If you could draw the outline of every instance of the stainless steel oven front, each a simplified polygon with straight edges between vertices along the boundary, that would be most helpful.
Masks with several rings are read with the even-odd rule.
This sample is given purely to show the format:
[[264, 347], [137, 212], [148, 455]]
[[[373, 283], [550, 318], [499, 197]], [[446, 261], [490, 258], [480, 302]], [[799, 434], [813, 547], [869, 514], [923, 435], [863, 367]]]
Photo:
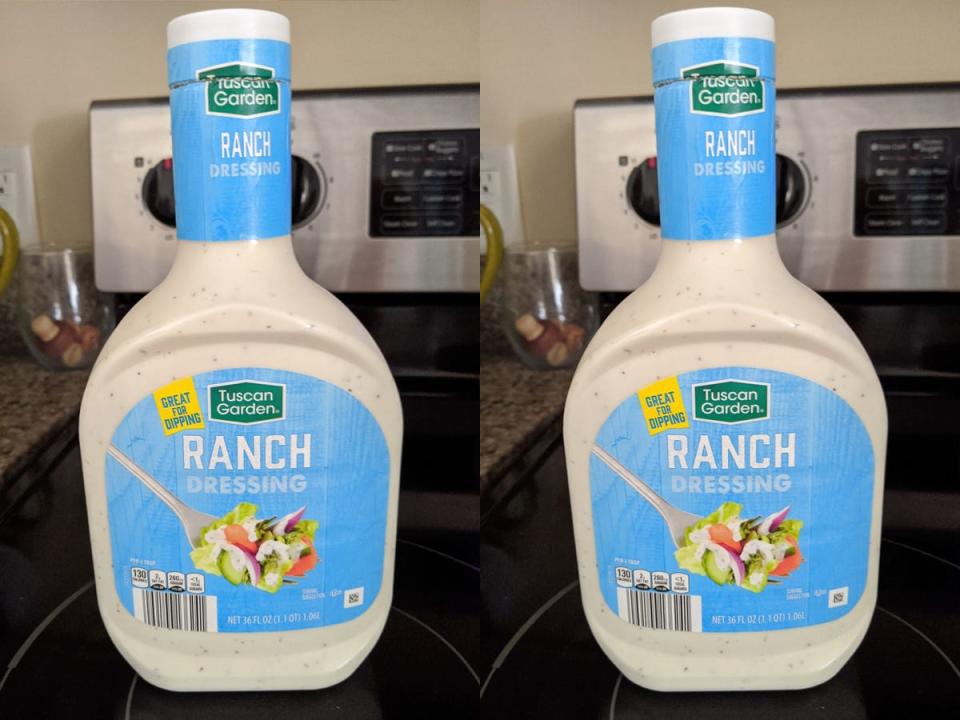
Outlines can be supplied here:
[[[820, 291], [960, 291], [960, 83], [931, 86], [901, 86], [779, 91], [777, 102], [777, 193], [778, 243], [787, 265], [803, 282]], [[638, 287], [651, 273], [660, 248], [654, 110], [651, 97], [577, 101], [574, 112], [578, 226], [581, 283], [592, 291], [627, 291]]]
[[[479, 85], [461, 85], [294, 92], [292, 110], [294, 246], [304, 270], [329, 290], [337, 292], [477, 292], [479, 287]], [[175, 198], [173, 192], [169, 111], [167, 99], [93, 102], [90, 111], [91, 152], [96, 280], [99, 289], [115, 292], [144, 292], [153, 288], [169, 271], [175, 248]]]

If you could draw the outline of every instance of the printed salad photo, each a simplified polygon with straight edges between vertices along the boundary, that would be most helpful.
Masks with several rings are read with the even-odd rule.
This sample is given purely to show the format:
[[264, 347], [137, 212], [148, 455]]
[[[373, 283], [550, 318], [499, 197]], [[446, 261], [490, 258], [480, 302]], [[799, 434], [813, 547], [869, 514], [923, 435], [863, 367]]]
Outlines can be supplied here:
[[789, 506], [764, 518], [741, 519], [742, 506], [734, 502], [725, 502], [715, 511], [686, 529], [684, 535], [685, 544], [674, 553], [678, 566], [695, 574], [705, 575], [718, 585], [731, 584], [756, 593], [760, 592], [771, 582], [770, 577], [786, 577], [800, 566], [804, 559], [799, 546], [799, 535], [804, 522], [796, 519], [787, 519]]
[[222, 577], [234, 585], [249, 585], [270, 593], [276, 593], [283, 584], [293, 584], [295, 578], [304, 576], [320, 562], [314, 546], [314, 537], [319, 525], [317, 521], [303, 519], [305, 506], [280, 518], [256, 519], [257, 506], [251, 503], [241, 502], [228, 513], [201, 530], [198, 545], [191, 551], [190, 556], [196, 568], [206, 573]]

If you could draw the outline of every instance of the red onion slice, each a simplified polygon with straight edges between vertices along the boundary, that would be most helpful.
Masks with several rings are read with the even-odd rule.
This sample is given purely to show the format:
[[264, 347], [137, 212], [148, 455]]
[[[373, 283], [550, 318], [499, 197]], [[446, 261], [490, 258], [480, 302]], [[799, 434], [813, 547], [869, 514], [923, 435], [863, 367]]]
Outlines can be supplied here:
[[727, 554], [730, 560], [731, 568], [733, 572], [735, 584], [740, 585], [743, 583], [746, 573], [744, 564], [738, 554], [727, 547], [723, 545], [719, 545]]
[[786, 518], [791, 505], [788, 505], [779, 511], [767, 516], [760, 524], [757, 529], [758, 534], [762, 536], [767, 535], [776, 530]]
[[305, 511], [305, 506], [304, 506], [289, 514], [284, 516], [273, 525], [272, 529], [275, 534], [285, 534], [291, 531], [296, 524], [300, 521]]

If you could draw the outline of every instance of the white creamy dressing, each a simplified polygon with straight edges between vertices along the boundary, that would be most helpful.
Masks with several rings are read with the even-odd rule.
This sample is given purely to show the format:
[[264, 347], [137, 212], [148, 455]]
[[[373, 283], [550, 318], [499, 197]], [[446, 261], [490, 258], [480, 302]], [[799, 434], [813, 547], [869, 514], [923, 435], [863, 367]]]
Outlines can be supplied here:
[[696, 560], [702, 560], [705, 553], [708, 550], [714, 553], [714, 557], [717, 565], [721, 570], [730, 568], [732, 564], [730, 557], [730, 553], [722, 546], [708, 539], [698, 544], [695, 556]]
[[288, 545], [280, 541], [274, 540], [267, 540], [260, 545], [256, 554], [256, 558], [258, 562], [262, 563], [271, 555], [275, 555], [282, 564], [288, 562], [292, 559], [296, 560], [299, 556], [293, 556]]
[[742, 522], [739, 516], [730, 520], [726, 523], [726, 527], [731, 531], [734, 540], [741, 541], [743, 537], [741, 525]]
[[[730, 567], [730, 561], [727, 553], [721, 545], [713, 542], [709, 534], [709, 526], [692, 531], [689, 535], [690, 541], [698, 546], [694, 554], [697, 560], [702, 560], [704, 553], [708, 550], [717, 552], [718, 566], [722, 569]], [[723, 524], [730, 529], [734, 540], [741, 541], [743, 537], [740, 526], [741, 520], [737, 517]], [[746, 560], [746, 555], [741, 554], [742, 559]]]
[[690, 541], [699, 545], [703, 545], [710, 542], [709, 528], [705, 527], [690, 532], [689, 537]]
[[[226, 543], [224, 546], [218, 549], [218, 553], [214, 557], [218, 555], [220, 551], [227, 552], [231, 565], [234, 569], [238, 571], [245, 569], [249, 569], [249, 559], [240, 548]], [[254, 579], [251, 577], [251, 581]]]
[[[601, 646], [627, 678], [646, 687], [663, 690], [775, 689], [809, 687], [832, 677], [858, 646], [872, 617], [876, 594], [886, 417], [884, 397], [872, 365], [853, 332], [824, 300], [793, 278], [782, 264], [774, 236], [739, 241], [663, 242], [659, 263], [652, 277], [614, 310], [590, 343], [572, 381], [565, 412], [564, 439], [583, 601], [590, 627]], [[765, 368], [798, 375], [834, 390], [861, 418], [873, 442], [875, 474], [868, 572], [864, 596], [846, 615], [831, 623], [771, 632], [679, 633], [630, 627], [609, 610], [599, 590], [589, 477], [590, 451], [598, 430], [613, 410], [640, 387], [665, 377], [716, 365], [756, 367], [760, 357]], [[706, 530], [690, 534], [697, 545], [710, 539]], [[739, 669], [747, 661], [754, 670], [747, 676]], [[716, 663], [721, 650], [732, 663]]]
[[757, 533], [760, 535], [770, 535], [773, 518], [767, 517], [769, 518], [764, 519], [757, 529]]
[[764, 574], [761, 572], [754, 572], [749, 575], [748, 582], [752, 585], [756, 587], [762, 585], [764, 578]]
[[787, 551], [792, 547], [787, 541], [779, 541], [774, 545], [773, 556], [779, 563], [785, 559]]
[[241, 526], [247, 534], [247, 538], [252, 542], [256, 542], [258, 538], [256, 528], [258, 521], [255, 517], [248, 517], [240, 523]]
[[773, 544], [757, 539], [753, 539], [745, 543], [740, 554], [741, 559], [746, 563], [750, 558], [758, 553], [762, 556], [765, 561], [770, 561], [776, 558], [776, 552]]
[[[217, 561], [221, 552], [233, 550], [233, 546], [226, 540], [224, 530], [221, 528], [207, 531], [203, 539], [206, 543], [211, 544], [210, 555], [211, 560], [215, 562]], [[231, 561], [234, 568], [238, 570], [243, 567], [242, 559], [238, 562], [237, 558], [235, 554], [231, 554]]]

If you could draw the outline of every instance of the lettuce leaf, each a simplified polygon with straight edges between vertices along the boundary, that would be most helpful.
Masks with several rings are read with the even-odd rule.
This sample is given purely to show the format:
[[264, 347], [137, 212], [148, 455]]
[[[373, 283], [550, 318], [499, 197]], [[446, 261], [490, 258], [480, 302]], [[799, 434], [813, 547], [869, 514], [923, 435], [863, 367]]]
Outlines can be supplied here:
[[675, 551], [674, 555], [679, 567], [693, 573], [701, 575], [707, 575], [703, 567], [702, 560], [695, 557], [697, 549], [697, 545], [687, 545]]
[[803, 526], [803, 521], [795, 519], [785, 519], [780, 525], [775, 532], [780, 534], [793, 536], [794, 540], [799, 540], [799, 533]]
[[222, 575], [213, 553], [214, 546], [211, 544], [201, 544], [190, 552], [190, 557], [194, 564], [195, 568], [212, 575], [222, 576]]
[[246, 502], [241, 502], [223, 517], [222, 520], [213, 525], [219, 527], [222, 525], [235, 524], [239, 524], [247, 519], [255, 516], [257, 509], [257, 505]]
[[715, 513], [719, 518], [714, 522], [725, 523], [741, 515], [743, 506], [735, 502], [729, 501], [723, 503], [719, 509]]
[[312, 541], [319, 526], [318, 520], [301, 519], [294, 527], [293, 529], [284, 536], [284, 541], [288, 544], [306, 534]]

